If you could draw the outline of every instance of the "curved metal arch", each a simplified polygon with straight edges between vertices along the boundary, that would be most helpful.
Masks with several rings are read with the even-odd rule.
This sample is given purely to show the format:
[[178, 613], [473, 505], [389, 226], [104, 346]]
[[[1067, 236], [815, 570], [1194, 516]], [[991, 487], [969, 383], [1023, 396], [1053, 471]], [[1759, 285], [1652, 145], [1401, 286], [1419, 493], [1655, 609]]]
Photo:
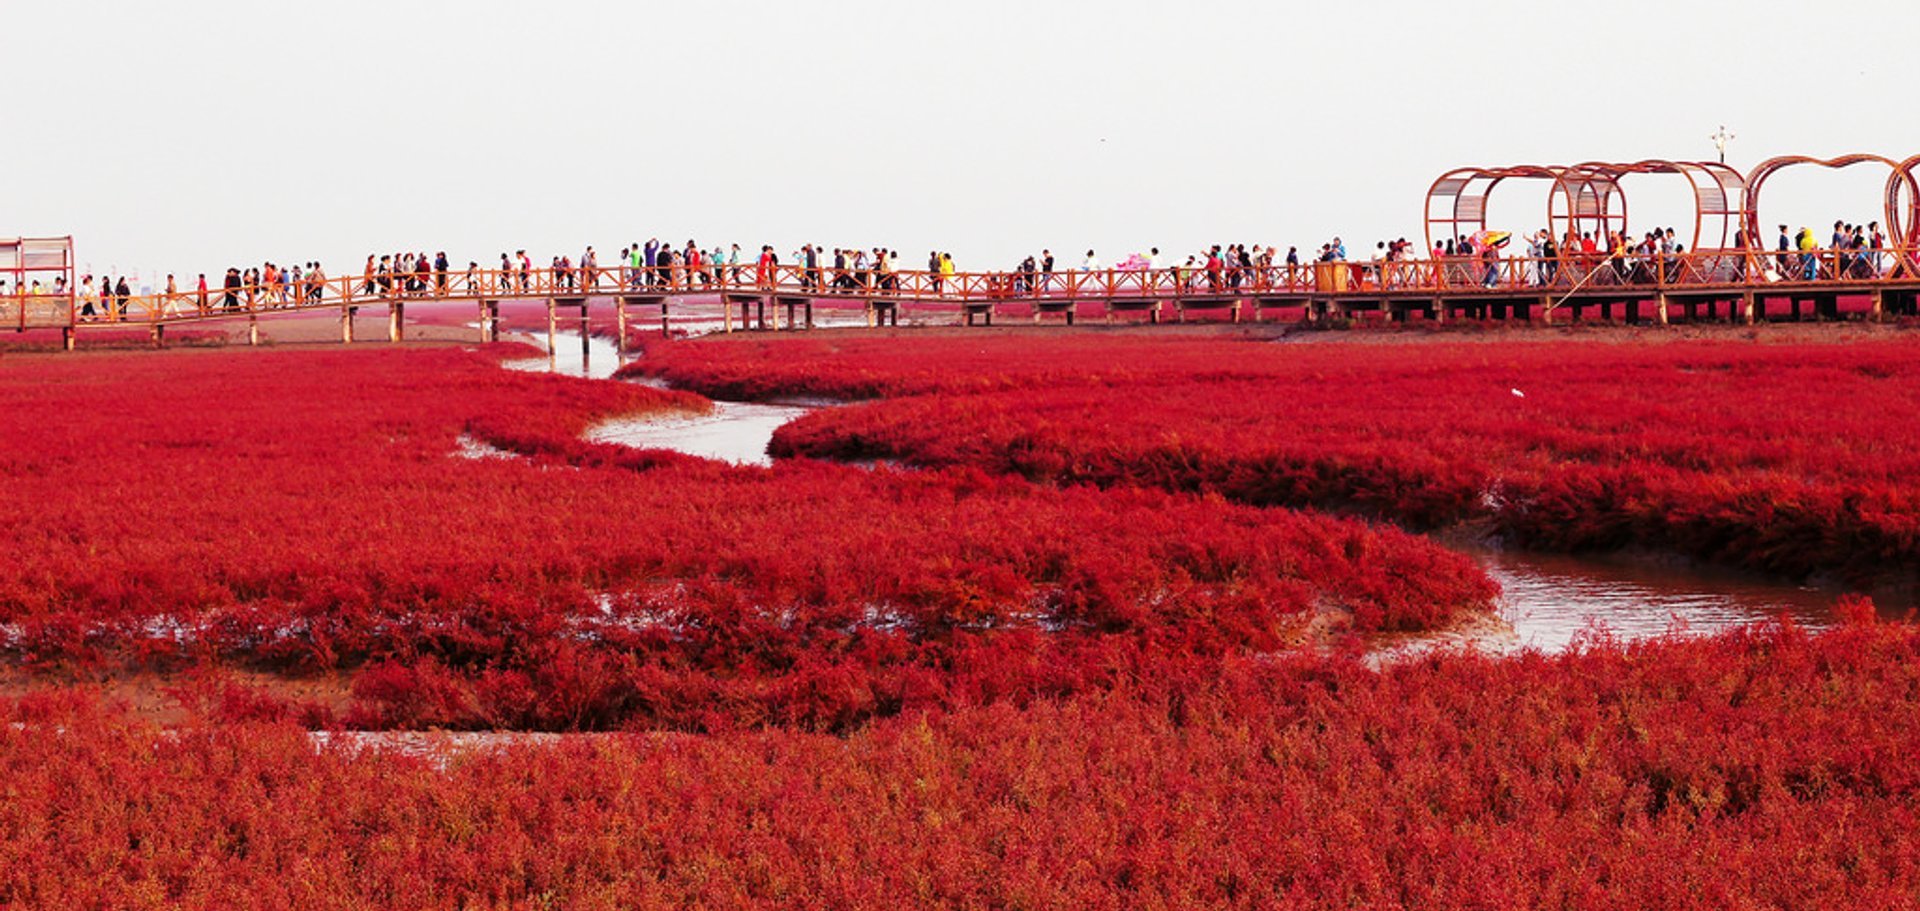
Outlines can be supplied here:
[[1618, 182], [1619, 173], [1613, 165], [1602, 162], [1585, 162], [1567, 168], [1557, 177], [1549, 199], [1549, 229], [1557, 239], [1572, 235], [1593, 234], [1598, 247], [1609, 248], [1615, 222], [1624, 228], [1627, 214], [1626, 197]]
[[[1447, 225], [1443, 240], [1487, 230], [1486, 216], [1488, 200], [1495, 187], [1507, 179], [1557, 179], [1563, 169], [1557, 166], [1519, 165], [1499, 168], [1464, 167], [1446, 172], [1432, 184], [1428, 192], [1425, 216], [1425, 251], [1433, 250], [1436, 226]], [[1434, 210], [1436, 202], [1445, 204], [1445, 214], [1437, 217]]]
[[[1889, 177], [1886, 188], [1885, 207], [1889, 238], [1897, 245], [1910, 248], [1920, 242], [1920, 175], [1916, 175], [1915, 168], [1920, 166], [1920, 154], [1899, 163]], [[1901, 191], [1906, 189], [1906, 204], [1902, 206]]]
[[[1746, 200], [1742, 217], [1743, 232], [1750, 249], [1764, 249], [1764, 236], [1758, 216], [1761, 190], [1768, 178], [1786, 167], [1811, 164], [1834, 170], [1844, 169], [1861, 163], [1875, 163], [1887, 166], [1893, 173], [1893, 179], [1897, 181], [1902, 165], [1882, 155], [1861, 153], [1845, 155], [1829, 159], [1821, 159], [1808, 156], [1780, 156], [1763, 161], [1748, 174]], [[1885, 213], [1890, 229], [1894, 224], [1893, 206]]]
[[[1676, 174], [1687, 178], [1695, 199], [1695, 223], [1689, 249], [1695, 252], [1715, 252], [1727, 249], [1729, 240], [1738, 242], [1742, 215], [1748, 193], [1748, 181], [1739, 171], [1719, 162], [1695, 161], [1644, 160], [1621, 166], [1627, 173], [1650, 174]], [[1716, 245], [1710, 248], [1703, 245], [1710, 241]]]
[[1649, 159], [1633, 162], [1586, 162], [1568, 169], [1557, 182], [1550, 219], [1566, 219], [1577, 232], [1591, 230], [1603, 239], [1614, 233], [1628, 233], [1628, 197], [1620, 182], [1625, 177], [1638, 174], [1678, 175], [1686, 179], [1695, 201], [1695, 217], [1687, 248], [1701, 253], [1727, 249], [1728, 241], [1738, 239], [1740, 215], [1747, 196], [1747, 181], [1738, 171], [1717, 162], [1704, 162]]

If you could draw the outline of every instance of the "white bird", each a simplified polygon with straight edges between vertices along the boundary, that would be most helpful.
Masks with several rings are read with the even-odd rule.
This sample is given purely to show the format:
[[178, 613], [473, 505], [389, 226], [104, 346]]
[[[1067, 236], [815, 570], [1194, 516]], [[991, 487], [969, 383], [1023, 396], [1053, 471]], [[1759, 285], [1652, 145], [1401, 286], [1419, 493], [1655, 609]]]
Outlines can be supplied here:
[[1515, 388], [1510, 391], [1515, 397], [1524, 398], [1525, 394], [1520, 390]]

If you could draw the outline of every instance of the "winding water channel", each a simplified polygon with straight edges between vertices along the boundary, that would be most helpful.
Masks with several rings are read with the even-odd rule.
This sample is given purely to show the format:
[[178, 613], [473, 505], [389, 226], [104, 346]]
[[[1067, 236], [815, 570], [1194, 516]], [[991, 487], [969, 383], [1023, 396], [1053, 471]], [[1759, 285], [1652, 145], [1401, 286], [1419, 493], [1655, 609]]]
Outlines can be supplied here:
[[[1783, 616], [1812, 629], [1830, 624], [1833, 601], [1845, 591], [1836, 587], [1802, 586], [1711, 567], [1600, 556], [1546, 554], [1502, 549], [1488, 545], [1442, 542], [1476, 559], [1503, 588], [1498, 624], [1406, 642], [1404, 646], [1469, 642], [1488, 650], [1563, 650], [1585, 633], [1602, 630], [1619, 639], [1641, 639], [1673, 631], [1701, 634]], [[767, 447], [777, 428], [826, 403], [795, 402], [784, 404], [717, 402], [713, 414], [688, 418], [618, 419], [589, 430], [589, 439], [645, 448], [666, 449], [739, 464], [771, 465]], [[562, 337], [553, 356], [507, 362], [509, 368], [607, 379], [621, 366], [621, 358], [610, 340], [593, 336], [583, 348], [577, 334]], [[1902, 602], [1910, 606], [1913, 593], [1877, 593], [1884, 611], [1893, 612]], [[529, 338], [544, 348], [543, 335]]]

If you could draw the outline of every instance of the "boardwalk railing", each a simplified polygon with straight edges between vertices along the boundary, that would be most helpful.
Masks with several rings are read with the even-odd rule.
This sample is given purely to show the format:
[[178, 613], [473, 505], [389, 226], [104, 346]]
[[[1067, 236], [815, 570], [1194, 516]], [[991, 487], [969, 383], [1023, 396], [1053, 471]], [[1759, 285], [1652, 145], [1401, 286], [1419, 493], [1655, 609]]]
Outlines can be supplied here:
[[1652, 255], [1579, 252], [1552, 257], [1474, 255], [1408, 260], [1351, 261], [1211, 269], [1190, 266], [1090, 271], [941, 273], [890, 269], [716, 264], [554, 269], [473, 269], [336, 276], [145, 295], [0, 296], [0, 326], [78, 329], [103, 325], [162, 325], [306, 310], [390, 307], [416, 301], [460, 299], [490, 302], [613, 296], [656, 299], [719, 294], [917, 304], [964, 312], [970, 307], [1025, 303], [1041, 308], [1081, 302], [1200, 305], [1248, 300], [1275, 304], [1413, 298], [1680, 292], [1718, 289], [1743, 294], [1789, 288], [1833, 292], [1879, 288], [1920, 289], [1920, 247], [1872, 250], [1710, 251]]

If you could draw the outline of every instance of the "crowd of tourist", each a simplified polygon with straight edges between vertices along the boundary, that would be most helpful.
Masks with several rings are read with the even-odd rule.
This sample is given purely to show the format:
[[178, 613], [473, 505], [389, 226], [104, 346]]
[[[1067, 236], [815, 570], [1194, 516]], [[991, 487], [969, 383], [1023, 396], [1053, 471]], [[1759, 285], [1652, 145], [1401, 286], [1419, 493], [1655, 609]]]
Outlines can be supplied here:
[[[1544, 228], [1524, 236], [1523, 255], [1509, 254], [1511, 235], [1487, 231], [1440, 240], [1428, 251], [1404, 238], [1377, 241], [1366, 261], [1353, 260], [1343, 239], [1334, 237], [1306, 259], [1297, 247], [1239, 243], [1210, 245], [1175, 259], [1154, 248], [1106, 262], [1090, 248], [1075, 266], [1062, 263], [1049, 248], [1025, 257], [1004, 273], [962, 274], [949, 252], [929, 251], [921, 274], [901, 268], [898, 250], [803, 244], [783, 261], [770, 244], [749, 257], [738, 243], [706, 247], [692, 240], [678, 246], [655, 239], [627, 244], [606, 264], [591, 245], [577, 256], [552, 255], [539, 270], [525, 248], [499, 255], [497, 268], [482, 269], [477, 259], [456, 268], [446, 252], [405, 251], [368, 255], [358, 276], [331, 283], [319, 261], [229, 269], [215, 284], [202, 272], [185, 291], [170, 273], [157, 296], [135, 299], [127, 277], [82, 275], [72, 294], [80, 320], [129, 319], [129, 307], [153, 306], [166, 316], [318, 305], [346, 297], [389, 298], [549, 293], [676, 292], [736, 289], [769, 291], [792, 286], [807, 294], [910, 293], [1027, 296], [1086, 291], [1220, 293], [1313, 287], [1394, 289], [1435, 286], [1540, 287], [1745, 279], [1751, 269], [1761, 281], [1861, 280], [1887, 275], [1898, 263], [1878, 222], [1857, 225], [1840, 220], [1823, 246], [1812, 230], [1781, 225], [1774, 250], [1762, 255], [1758, 237], [1736, 241], [1736, 248], [1691, 257], [1672, 227], [1645, 232], [1637, 240], [1623, 232], [1568, 231], [1558, 237]], [[66, 298], [70, 291], [64, 277], [0, 287], [0, 297]]]

